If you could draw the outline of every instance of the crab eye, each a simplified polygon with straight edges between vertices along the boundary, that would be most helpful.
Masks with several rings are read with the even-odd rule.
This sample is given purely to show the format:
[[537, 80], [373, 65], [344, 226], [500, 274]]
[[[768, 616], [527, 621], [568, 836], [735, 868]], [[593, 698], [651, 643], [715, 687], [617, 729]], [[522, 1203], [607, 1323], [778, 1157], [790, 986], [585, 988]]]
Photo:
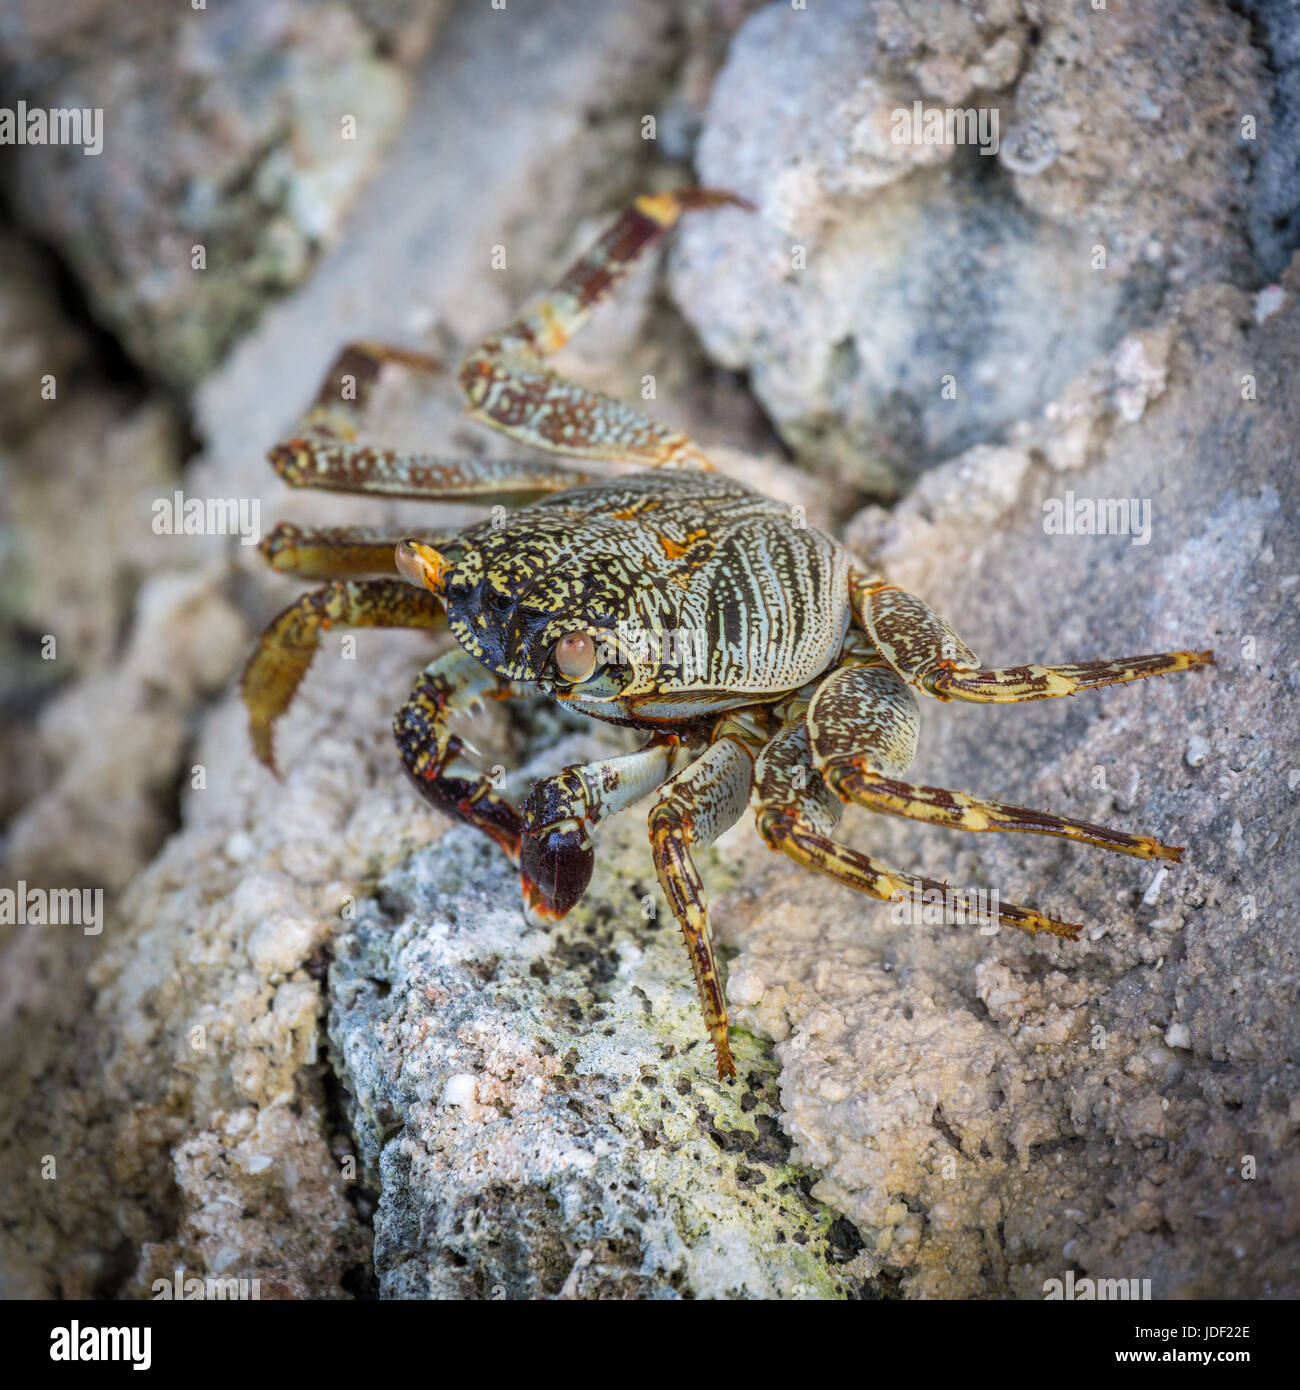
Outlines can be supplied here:
[[411, 539], [404, 539], [396, 546], [394, 556], [395, 567], [404, 579], [417, 588], [425, 588], [439, 596], [444, 595], [447, 572], [450, 567], [447, 558], [431, 547]]
[[555, 664], [560, 675], [570, 682], [579, 683], [586, 680], [592, 673], [596, 664], [596, 648], [593, 638], [586, 632], [573, 632], [560, 639], [555, 652]]

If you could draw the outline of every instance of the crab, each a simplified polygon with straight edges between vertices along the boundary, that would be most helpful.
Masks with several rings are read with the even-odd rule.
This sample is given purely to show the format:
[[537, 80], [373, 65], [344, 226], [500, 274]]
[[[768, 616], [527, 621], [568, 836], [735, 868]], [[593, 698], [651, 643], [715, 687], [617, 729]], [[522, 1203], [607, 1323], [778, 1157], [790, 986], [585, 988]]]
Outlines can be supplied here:
[[[545, 365], [624, 275], [687, 211], [745, 203], [728, 193], [690, 188], [638, 197], [542, 299], [469, 353], [458, 371], [470, 416], [524, 444], [585, 463], [614, 462], [639, 469], [619, 476], [533, 458], [452, 460], [358, 443], [357, 431], [379, 373], [388, 362], [438, 372], [438, 359], [369, 342], [345, 346], [295, 435], [269, 453], [287, 484], [385, 496], [520, 504], [466, 530], [409, 537], [367, 529], [276, 527], [261, 544], [274, 570], [325, 581], [274, 618], [250, 657], [241, 682], [256, 757], [273, 771], [272, 732], [308, 669], [323, 630], [345, 627], [448, 628], [458, 645], [428, 664], [393, 725], [401, 758], [417, 791], [438, 810], [487, 834], [519, 870], [524, 914], [534, 926], [562, 919], [584, 895], [594, 869], [593, 831], [602, 820], [657, 792], [648, 819], [654, 869], [683, 936], [720, 1079], [735, 1076], [726, 1004], [697, 856], [752, 807], [757, 832], [770, 848], [875, 898], [918, 901], [946, 884], [903, 873], [831, 837], [847, 803], [956, 830], [1046, 834], [1140, 858], [1179, 861], [1181, 850], [1148, 837], [903, 779], [919, 739], [918, 698], [1015, 704], [1212, 664], [1212, 652], [1187, 650], [1073, 664], [989, 668], [927, 603], [873, 572], [827, 532], [801, 522], [801, 514], [719, 473], [693, 441], [622, 403], [561, 379]], [[540, 696], [590, 717], [647, 732], [644, 747], [540, 778], [519, 807], [469, 761], [450, 720], [482, 703]], [[1080, 928], [1032, 908], [998, 902], [1000, 923], [1075, 940]]]

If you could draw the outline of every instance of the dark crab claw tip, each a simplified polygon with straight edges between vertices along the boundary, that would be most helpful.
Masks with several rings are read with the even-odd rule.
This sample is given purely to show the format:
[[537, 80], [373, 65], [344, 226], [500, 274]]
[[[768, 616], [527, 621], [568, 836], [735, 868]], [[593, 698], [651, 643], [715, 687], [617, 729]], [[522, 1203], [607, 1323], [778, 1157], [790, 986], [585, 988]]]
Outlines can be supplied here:
[[535, 883], [525, 874], [521, 874], [521, 892], [525, 919], [531, 927], [545, 927], [561, 920], [564, 915], [552, 906]]
[[449, 566], [444, 557], [432, 547], [413, 539], [402, 539], [395, 548], [394, 564], [401, 577], [414, 586], [425, 589], [439, 597], [445, 596], [447, 574]]
[[580, 824], [572, 823], [567, 826], [547, 829], [535, 834], [525, 834], [522, 839], [520, 863], [525, 912], [529, 920], [556, 921], [565, 916], [582, 897], [590, 881], [594, 867], [594, 848]]

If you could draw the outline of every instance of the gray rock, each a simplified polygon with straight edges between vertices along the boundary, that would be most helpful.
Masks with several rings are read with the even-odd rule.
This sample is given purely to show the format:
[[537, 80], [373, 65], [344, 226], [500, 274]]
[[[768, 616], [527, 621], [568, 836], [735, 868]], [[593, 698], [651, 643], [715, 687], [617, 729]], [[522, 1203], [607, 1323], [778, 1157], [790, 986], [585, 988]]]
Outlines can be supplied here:
[[68, 323], [58, 304], [50, 266], [12, 233], [0, 236], [0, 402], [0, 439], [10, 445], [51, 414], [49, 399], [42, 399], [43, 378], [51, 376], [66, 383], [65, 373], [84, 363], [88, 354], [84, 338]]
[[98, 108], [102, 113], [102, 150], [92, 156], [73, 146], [27, 146], [11, 150], [10, 197], [21, 222], [57, 248], [76, 273], [95, 308], [141, 362], [175, 386], [190, 387], [258, 317], [270, 299], [302, 280], [318, 251], [335, 238], [341, 220], [401, 123], [411, 89], [410, 67], [428, 45], [443, 5], [400, 0], [355, 5], [251, 0], [197, 9], [152, 3], [67, 6], [54, 16], [40, 3], [21, 4], [5, 27], [0, 56], [6, 87], [34, 107]]
[[[1147, 832], [1187, 847], [1182, 865], [1153, 866], [1025, 837], [948, 835], [873, 817], [857, 841], [888, 862], [1038, 905], [1089, 928], [1079, 945], [882, 926], [882, 912], [856, 915], [843, 894], [796, 888], [804, 930], [792, 936], [774, 899], [769, 927], [747, 913], [744, 948], [731, 969], [748, 1002], [741, 1014], [781, 1039], [782, 1096], [796, 1157], [825, 1171], [815, 1192], [886, 1238], [910, 1296], [1000, 1291], [1032, 1299], [1073, 1264], [1094, 1277], [1151, 1277], [1154, 1297], [1293, 1297], [1300, 1263], [1286, 1216], [1300, 1175], [1295, 1156], [1300, 1038], [1286, 986], [1297, 966], [1289, 913], [1300, 861], [1294, 841], [1297, 677], [1295, 399], [1286, 385], [1296, 367], [1300, 261], [1291, 264], [1283, 308], [1257, 324], [1248, 295], [1221, 285], [1199, 289], [1164, 334], [1131, 343], [1076, 383], [1043, 422], [1025, 426], [1007, 450], [973, 452], [933, 472], [895, 512], [866, 511], [847, 530], [862, 555], [936, 606], [989, 663], [1073, 659], [1186, 646], [1216, 650], [1214, 670], [1024, 707], [926, 706], [916, 779]], [[1046, 534], [1044, 504], [1071, 491], [1079, 498], [1149, 499], [1152, 538]], [[1140, 359], [1151, 395], [1136, 420], [1119, 408]], [[861, 963], [818, 975], [816, 962], [842, 942]], [[1212, 739], [1216, 757], [1193, 769], [1183, 759], [1189, 736]], [[1258, 399], [1242, 399], [1242, 365], [1258, 374]]]
[[1255, 258], [1264, 274], [1273, 278], [1281, 274], [1300, 239], [1300, 14], [1288, 0], [1245, 0], [1243, 11], [1252, 19], [1254, 41], [1267, 51], [1274, 82], [1270, 119], [1262, 138], [1247, 220]]
[[[92, 881], [124, 884], [155, 850], [169, 827], [162, 804], [171, 796], [185, 719], [170, 699], [178, 685], [174, 654], [158, 651], [158, 637], [189, 649], [185, 623], [212, 618], [217, 624], [203, 643], [216, 656], [230, 647], [222, 612], [240, 626], [232, 610], [209, 589], [210, 606], [149, 583], [170, 557], [148, 530], [151, 500], [176, 486], [182, 450], [178, 412], [165, 400], [147, 400], [98, 371], [88, 334], [72, 325], [64, 311], [48, 264], [9, 235], [0, 247], [0, 390], [5, 403], [0, 429], [0, 732], [7, 750], [0, 764], [0, 814], [6, 822], [0, 857], [32, 874], [89, 874]], [[230, 674], [201, 659], [204, 677], [193, 685], [210, 690]], [[184, 615], [180, 631], [168, 624], [172, 598]]]
[[[105, 576], [150, 547], [134, 605], [102, 608], [67, 578], [48, 589], [98, 634], [129, 612], [121, 656], [88, 640], [97, 662], [41, 715], [49, 784], [7, 829], [8, 874], [85, 875], [111, 890], [104, 936], [7, 928], [0, 1010], [0, 1180], [23, 1221], [0, 1232], [5, 1294], [144, 1295], [177, 1270], [260, 1280], [263, 1297], [908, 1295], [1039, 1297], [1051, 1277], [1151, 1278], [1155, 1295], [1296, 1296], [1299, 1105], [1291, 907], [1296, 897], [1296, 475], [1299, 266], [1262, 295], [1201, 277], [1242, 275], [1240, 227], [1215, 240], [1241, 184], [1214, 149], [1187, 181], [1205, 205], [1187, 236], [1187, 283], [1146, 328], [1126, 332], [1133, 283], [1111, 300], [1038, 299], [1070, 203], [1110, 155], [1084, 146], [1033, 176], [1001, 169], [977, 200], [977, 162], [913, 149], [897, 171], [879, 129], [852, 116], [869, 84], [911, 83], [929, 100], [977, 103], [1038, 63], [1017, 6], [878, 5], [871, 41], [893, 76], [837, 68], [833, 8], [804, 12], [822, 60], [771, 100], [807, 115], [808, 170], [777, 184], [773, 206], [833, 210], [826, 245], [889, 205], [910, 239], [928, 207], [994, 257], [1006, 237], [1030, 269], [995, 262], [990, 288], [1023, 274], [1039, 340], [1086, 330], [1088, 364], [1060, 386], [1061, 352], [1027, 390], [996, 378], [1002, 435], [939, 461], [894, 511], [868, 507], [846, 529], [851, 545], [941, 610], [988, 660], [1067, 659], [1190, 645], [1217, 649], [1213, 671], [1017, 708], [926, 705], [918, 779], [1147, 830], [1187, 846], [1183, 865], [1152, 866], [1035, 837], [959, 836], [853, 812], [843, 832], [859, 848], [1088, 924], [1078, 945], [890, 921], [890, 911], [766, 852], [746, 820], [702, 857], [744, 1065], [735, 1088], [714, 1083], [684, 958], [652, 875], [641, 809], [606, 826], [590, 897], [553, 933], [527, 930], [501, 857], [429, 810], [397, 772], [390, 715], [444, 637], [362, 632], [354, 661], [328, 641], [280, 733], [281, 783], [254, 764], [229, 676], [251, 627], [292, 593], [237, 546], [156, 538], [114, 502]], [[459, 350], [539, 288], [634, 188], [681, 176], [640, 133], [643, 114], [661, 113], [668, 150], [683, 153], [723, 36], [744, 6], [673, 11], [570, 4], [510, 13], [511, 45], [486, 5], [452, 13], [386, 173], [302, 290], [273, 307], [200, 391], [195, 425], [206, 446], [185, 484], [200, 495], [260, 497], [266, 518], [428, 524], [429, 509], [287, 493], [262, 463], [345, 338], [371, 335]], [[829, 517], [850, 494], [781, 463], [737, 382], [716, 372], [663, 301], [651, 266], [573, 347], [565, 366], [622, 395], [657, 377], [656, 410], [695, 433], [724, 467]], [[526, 777], [622, 744], [621, 736], [542, 713], [492, 711], [472, 731], [485, 759]], [[396, 372], [380, 391], [375, 437], [456, 452], [501, 446], [464, 426], [451, 387]], [[1151, 538], [1048, 535], [1042, 506], [1065, 495], [1151, 500]], [[710, 262], [721, 299], [786, 302], [741, 256]], [[952, 290], [951, 336], [989, 340], [980, 298], [936, 269]], [[1152, 58], [1161, 91], [1133, 90], [1135, 117], [1200, 86]], [[1223, 59], [1239, 22], [1196, 7], [1191, 28]], [[1019, 182], [1058, 178], [1065, 211], [1025, 212]], [[834, 449], [867, 418], [846, 391], [825, 417]], [[1004, 376], [1036, 369], [999, 340], [968, 359]], [[1122, 29], [1131, 74], [1156, 34], [1141, 10]], [[737, 150], [763, 180], [786, 169], [737, 129]], [[962, 410], [925, 438], [937, 454], [967, 441]], [[848, 257], [818, 292], [851, 300], [859, 271]], [[30, 511], [33, 544], [57, 541], [55, 506]], [[1176, 182], [1154, 186], [1157, 216], [1181, 216]], [[169, 789], [179, 787], [176, 829], [154, 853]], [[97, 416], [84, 401], [58, 437], [78, 441]], [[762, 11], [736, 46], [737, 65], [772, 22]], [[813, 116], [853, 128], [843, 147], [820, 137]], [[714, 232], [722, 246], [759, 222], [735, 216]]]
[[[1128, 275], [1144, 268], [1175, 286], [1254, 273], [1239, 209], [1248, 199], [1259, 140], [1273, 137], [1267, 52], [1253, 43], [1250, 26], [1241, 15], [1204, 0], [1181, 7], [1176, 27], [1159, 0], [1140, 0], [1117, 11], [1068, 6], [1053, 11], [1028, 56], [1004, 122], [999, 162], [1012, 171], [1015, 193], [1023, 203], [1069, 231], [1081, 249], [1095, 242], [1106, 246], [1108, 272]], [[1241, 120], [1246, 114], [1255, 117], [1257, 139], [1248, 139]]]
[[[733, 1088], [715, 1082], [675, 924], [658, 898], [642, 818], [633, 812], [601, 838], [602, 871], [596, 888], [561, 928], [530, 932], [519, 911], [517, 877], [477, 834], [457, 828], [389, 874], [334, 946], [329, 982], [331, 1049], [366, 1178], [378, 1193], [374, 1255], [380, 1295], [400, 1297], [843, 1297], [858, 1294], [874, 1267], [857, 1255], [862, 1241], [832, 1210], [805, 1195], [810, 1175], [788, 1163], [789, 1141], [778, 1126], [776, 1070], [768, 1050], [749, 1039], [739, 1041], [740, 1084]], [[602, 754], [608, 744], [581, 734], [543, 755], [530, 775]]]
[[[1012, 5], [976, 13], [951, 3], [922, 7], [919, 17], [880, 0], [831, 0], [804, 11], [773, 3], [754, 15], [737, 36], [713, 90], [696, 157], [702, 183], [735, 189], [757, 204], [757, 216], [734, 212], [685, 227], [673, 261], [673, 295], [717, 360], [745, 371], [779, 431], [801, 461], [873, 494], [894, 497], [923, 469], [978, 441], [991, 441], [1057, 396], [1069, 378], [1152, 314], [1171, 286], [1249, 270], [1246, 236], [1235, 210], [1247, 196], [1253, 146], [1231, 138], [1239, 112], [1254, 111], [1268, 123], [1268, 82], [1244, 19], [1201, 2], [1186, 8], [1172, 31], [1159, 4], [1126, 5], [1121, 15], [1074, 7], [1044, 14], [1036, 28]], [[999, 118], [988, 154], [970, 144], [893, 143], [915, 100], [937, 111], [958, 106]], [[1070, 325], [1044, 335], [1043, 323]]]

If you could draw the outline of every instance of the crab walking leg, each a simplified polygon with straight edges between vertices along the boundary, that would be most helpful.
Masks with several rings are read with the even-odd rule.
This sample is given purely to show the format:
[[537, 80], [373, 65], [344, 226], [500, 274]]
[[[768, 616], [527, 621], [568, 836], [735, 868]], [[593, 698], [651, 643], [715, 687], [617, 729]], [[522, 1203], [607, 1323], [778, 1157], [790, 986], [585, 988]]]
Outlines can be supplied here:
[[448, 501], [520, 501], [542, 496], [591, 479], [578, 470], [537, 461], [438, 457], [355, 442], [382, 367], [389, 362], [428, 372], [442, 371], [442, 361], [425, 355], [375, 343], [357, 342], [343, 348], [332, 364], [315, 399], [292, 438], [273, 447], [267, 457], [288, 485], [345, 492]]
[[586, 321], [592, 310], [687, 210], [727, 205], [750, 206], [732, 194], [710, 190], [686, 188], [637, 198], [546, 295], [505, 328], [479, 345], [463, 362], [458, 377], [468, 399], [470, 415], [528, 445], [584, 458], [628, 461], [645, 465], [710, 469], [712, 465], [691, 440], [618, 401], [566, 381], [544, 367], [542, 360], [560, 349]]
[[299, 425], [298, 433], [330, 438], [353, 440], [361, 424], [384, 366], [390, 363], [431, 374], [441, 374], [446, 368], [441, 359], [415, 351], [371, 341], [353, 341], [340, 349], [325, 376], [310, 407]]
[[1214, 664], [1211, 651], [1181, 651], [1056, 666], [1028, 665], [992, 669], [980, 667], [978, 658], [947, 623], [917, 597], [883, 581], [858, 579], [854, 586], [854, 606], [860, 623], [884, 659], [910, 684], [941, 700], [958, 699], [974, 702], [1023, 702], [1073, 694], [1077, 691]]
[[265, 629], [246, 665], [241, 680], [241, 693], [248, 712], [251, 737], [258, 760], [275, 773], [272, 737], [275, 722], [289, 706], [316, 653], [321, 633], [336, 628], [441, 628], [445, 622], [443, 610], [433, 596], [397, 579], [339, 580], [304, 595], [278, 615]]
[[[274, 571], [302, 578], [328, 579], [367, 575], [396, 575], [395, 550], [407, 534], [363, 527], [306, 528], [281, 521], [260, 542], [259, 551]], [[453, 537], [450, 533], [429, 539], [428, 543], [436, 548], [450, 544]]]
[[894, 671], [876, 665], [842, 668], [822, 683], [811, 701], [805, 718], [814, 767], [841, 801], [857, 803], [875, 811], [971, 832], [1012, 831], [1053, 835], [1139, 857], [1180, 860], [1182, 851], [1143, 835], [1132, 835], [1090, 823], [940, 788], [915, 785], [898, 779], [913, 760], [919, 729], [919, 716], [913, 692]]
[[704, 754], [665, 785], [649, 817], [650, 838], [657, 876], [682, 931], [700, 999], [705, 1025], [716, 1054], [717, 1074], [722, 1080], [736, 1075], [729, 1043], [727, 1010], [714, 952], [705, 888], [692, 856], [692, 848], [704, 849], [739, 819], [746, 806], [753, 772], [753, 753], [744, 741], [726, 735], [711, 744]]
[[[925, 877], [906, 875], [829, 838], [844, 809], [810, 764], [807, 729], [801, 720], [786, 725], [764, 748], [756, 765], [751, 800], [759, 833], [771, 849], [778, 849], [801, 865], [829, 875], [849, 887], [887, 901], [910, 900], [923, 907], [927, 895], [939, 893], [945, 902], [952, 900], [964, 916], [964, 897], [956, 898], [945, 883]], [[999, 901], [998, 920], [1031, 933], [1044, 932], [1075, 940], [1081, 927], [1051, 918], [1035, 910]]]
[[289, 485], [341, 492], [448, 502], [472, 502], [512, 504], [533, 500], [592, 480], [594, 475], [547, 462], [484, 458], [447, 459], [347, 442], [300, 437], [276, 447], [268, 454], [277, 472]]
[[408, 701], [400, 708], [394, 720], [395, 739], [412, 782], [428, 802], [443, 813], [476, 827], [500, 846], [515, 865], [519, 863], [523, 821], [517, 809], [497, 792], [492, 780], [462, 758], [466, 743], [447, 727], [450, 716], [469, 712], [482, 701], [526, 698], [535, 693], [533, 686], [501, 679], [458, 648], [434, 660], [421, 675]]
[[497, 334], [486, 340], [469, 360], [486, 353], [497, 352], [539, 360], [561, 349], [586, 323], [595, 307], [612, 292], [642, 257], [670, 231], [686, 211], [732, 206], [753, 210], [751, 203], [729, 192], [695, 187], [682, 187], [674, 190], [638, 196], [607, 228], [587, 252], [571, 265], [554, 287]]
[[525, 915], [534, 926], [561, 918], [578, 902], [588, 885], [594, 865], [594, 848], [588, 832], [600, 821], [640, 801], [665, 782], [681, 742], [676, 735], [660, 735], [638, 751], [564, 769], [535, 783], [520, 809], [524, 824], [521, 858], [521, 873]]

